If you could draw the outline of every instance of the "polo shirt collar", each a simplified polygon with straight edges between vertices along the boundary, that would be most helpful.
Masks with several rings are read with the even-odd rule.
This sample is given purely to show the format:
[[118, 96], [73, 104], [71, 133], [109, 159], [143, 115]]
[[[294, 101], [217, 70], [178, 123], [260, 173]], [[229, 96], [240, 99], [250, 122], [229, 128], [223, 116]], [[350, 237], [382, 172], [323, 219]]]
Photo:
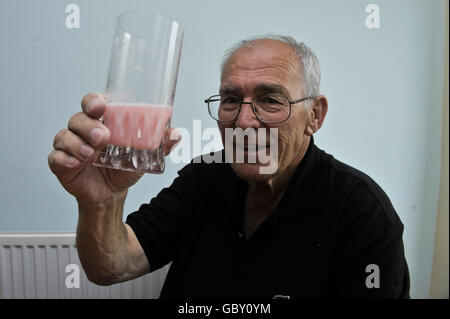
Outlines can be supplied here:
[[299, 164], [293, 176], [290, 181], [286, 191], [279, 203], [276, 212], [280, 214], [300, 214], [310, 212], [317, 204], [318, 195], [320, 185], [316, 182], [319, 164], [319, 150], [314, 143], [313, 135], [312, 135], [306, 152], [302, 160]]

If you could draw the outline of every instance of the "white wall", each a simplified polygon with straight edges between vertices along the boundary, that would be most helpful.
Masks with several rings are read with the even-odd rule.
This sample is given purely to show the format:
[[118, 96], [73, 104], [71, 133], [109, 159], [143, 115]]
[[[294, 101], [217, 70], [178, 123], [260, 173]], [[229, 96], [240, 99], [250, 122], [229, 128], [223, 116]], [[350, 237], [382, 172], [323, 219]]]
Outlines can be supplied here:
[[[322, 92], [329, 97], [329, 114], [316, 139], [318, 145], [341, 160], [369, 174], [382, 186], [391, 199], [405, 226], [404, 240], [411, 273], [412, 297], [428, 297], [434, 242], [439, 181], [443, 74], [444, 0], [383, 0], [364, 1], [352, 0], [207, 1], [81, 0], [64, 1], [2, 0], [0, 4], [0, 36], [2, 43], [0, 54], [0, 86], [3, 114], [0, 120], [0, 139], [2, 148], [0, 190], [0, 231], [74, 231], [76, 226], [77, 211], [74, 199], [64, 191], [48, 168], [47, 159], [55, 133], [65, 127], [71, 115], [80, 110], [80, 98], [89, 91], [103, 91], [115, 17], [122, 11], [136, 9], [160, 12], [175, 18], [185, 27], [185, 39], [172, 124], [192, 129], [192, 119], [201, 119], [203, 128], [216, 125], [208, 117], [203, 99], [216, 92], [219, 85], [219, 63], [224, 50], [241, 38], [270, 32], [288, 34], [304, 41], [315, 50], [321, 62], [323, 75]], [[147, 175], [131, 190], [125, 206], [126, 212], [132, 212], [172, 181], [181, 166], [169, 162], [165, 174], [158, 176]], [[65, 6], [69, 3], [77, 3], [81, 10], [81, 29], [71, 31], [65, 27]], [[365, 25], [365, 6], [375, 2], [381, 9], [381, 29], [368, 29]]]

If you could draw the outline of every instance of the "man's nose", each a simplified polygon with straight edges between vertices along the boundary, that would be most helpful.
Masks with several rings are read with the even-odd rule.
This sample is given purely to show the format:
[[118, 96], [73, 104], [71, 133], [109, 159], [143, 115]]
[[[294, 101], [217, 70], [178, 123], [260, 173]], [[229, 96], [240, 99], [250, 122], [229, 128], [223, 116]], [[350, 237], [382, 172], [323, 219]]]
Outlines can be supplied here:
[[237, 119], [236, 118], [235, 126], [238, 127], [242, 128], [244, 130], [247, 128], [257, 128], [261, 126], [261, 123], [253, 111], [252, 105], [249, 103], [242, 103], [240, 110], [240, 112]]

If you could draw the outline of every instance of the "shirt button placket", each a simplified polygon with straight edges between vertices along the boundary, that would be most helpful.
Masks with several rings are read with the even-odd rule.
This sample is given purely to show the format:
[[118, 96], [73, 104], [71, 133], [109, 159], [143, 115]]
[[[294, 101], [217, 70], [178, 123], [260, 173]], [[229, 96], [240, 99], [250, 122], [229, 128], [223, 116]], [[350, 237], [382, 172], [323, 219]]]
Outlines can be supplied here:
[[238, 238], [236, 244], [236, 248], [234, 262], [234, 266], [233, 277], [239, 280], [244, 280], [248, 276], [247, 272], [248, 264], [248, 252], [249, 254], [248, 248], [248, 244], [244, 238], [243, 232], [239, 230], [238, 234]]

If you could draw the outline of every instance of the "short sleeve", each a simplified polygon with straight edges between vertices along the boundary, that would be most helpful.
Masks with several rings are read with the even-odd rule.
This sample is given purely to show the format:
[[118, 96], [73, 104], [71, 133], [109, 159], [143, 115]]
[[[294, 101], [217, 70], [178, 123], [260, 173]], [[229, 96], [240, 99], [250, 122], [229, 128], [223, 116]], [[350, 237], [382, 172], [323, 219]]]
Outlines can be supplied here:
[[368, 185], [361, 182], [354, 187], [350, 193], [344, 206], [336, 240], [336, 249], [332, 264], [331, 287], [331, 296], [335, 298], [367, 298], [400, 299], [409, 298], [409, 272], [404, 253], [403, 238], [403, 225], [385, 193], [378, 186]]
[[151, 272], [156, 270], [164, 266], [172, 261], [181, 247], [182, 243], [190, 222], [192, 198], [190, 198], [190, 190], [194, 181], [194, 176], [195, 164], [189, 164], [177, 173], [178, 175], [170, 186], [161, 190], [159, 194], [148, 203], [141, 205], [138, 211], [134, 212], [127, 216], [126, 222], [133, 230], [149, 261]]

